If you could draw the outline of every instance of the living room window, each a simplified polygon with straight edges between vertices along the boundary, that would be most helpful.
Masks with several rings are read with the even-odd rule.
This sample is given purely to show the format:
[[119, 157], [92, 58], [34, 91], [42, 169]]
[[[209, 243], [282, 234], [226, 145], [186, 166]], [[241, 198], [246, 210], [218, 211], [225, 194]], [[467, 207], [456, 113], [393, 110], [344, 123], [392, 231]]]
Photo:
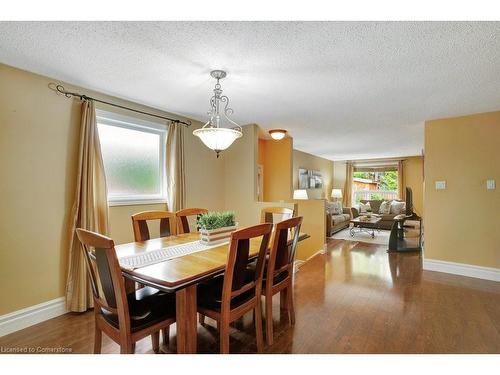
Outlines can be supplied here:
[[99, 135], [108, 191], [108, 201], [110, 205], [150, 203], [156, 203], [165, 202], [165, 141], [167, 129], [165, 125], [103, 111], [97, 111], [97, 120]]
[[379, 169], [375, 168], [356, 168], [353, 173], [352, 190], [353, 203], [358, 203], [362, 200], [379, 200], [381, 199], [390, 200], [398, 198], [398, 172], [397, 167], [393, 168], [384, 167]]

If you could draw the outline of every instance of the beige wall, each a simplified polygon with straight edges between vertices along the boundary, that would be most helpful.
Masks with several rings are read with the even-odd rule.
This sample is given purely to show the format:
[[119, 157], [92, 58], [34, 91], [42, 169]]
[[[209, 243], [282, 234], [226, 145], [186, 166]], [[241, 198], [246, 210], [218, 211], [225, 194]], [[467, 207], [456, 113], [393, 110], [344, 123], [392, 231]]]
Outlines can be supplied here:
[[[73, 201], [76, 176], [80, 110], [79, 102], [56, 94], [47, 85], [55, 80], [0, 64], [0, 174], [1, 178], [0, 191], [2, 214], [0, 218], [0, 296], [2, 300], [0, 315], [59, 297], [64, 296], [68, 240], [68, 219]], [[224, 208], [224, 159], [216, 159], [214, 153], [200, 144], [198, 139], [191, 135], [192, 128], [185, 130], [187, 205], [219, 209]], [[130, 213], [150, 208], [150, 206], [137, 206], [110, 207], [111, 234], [115, 235], [118, 243], [127, 241], [132, 238]], [[65, 84], [66, 89], [82, 91], [93, 96], [169, 116], [163, 112]]]
[[264, 180], [263, 193], [264, 201], [287, 201], [291, 199], [293, 195], [292, 186], [292, 160], [293, 140], [290, 136], [279, 141], [271, 140], [259, 140], [259, 158], [262, 158]]
[[224, 151], [224, 158], [225, 166], [223, 179], [225, 188], [224, 193], [224, 205], [225, 209], [234, 211], [236, 215], [236, 219], [240, 226], [248, 226], [258, 222], [254, 215], [254, 207], [257, 200], [257, 190], [256, 185], [257, 181], [258, 133], [257, 125], [252, 124], [243, 126], [243, 137], [237, 140], [228, 150]]
[[[424, 201], [425, 229], [425, 258], [490, 267], [500, 268], [500, 214], [500, 150], [498, 146], [500, 138], [500, 112], [493, 112], [461, 117], [428, 121], [425, 125], [425, 197]], [[493, 190], [486, 190], [486, 179], [495, 179], [497, 188]], [[435, 190], [435, 181], [446, 180], [446, 190]]]
[[404, 175], [405, 185], [412, 189], [414, 211], [420, 216], [423, 216], [423, 192], [424, 188], [423, 173], [423, 157], [419, 156], [409, 157], [405, 158], [404, 165]]
[[334, 170], [333, 179], [333, 188], [343, 189], [342, 190], [343, 194], [344, 193], [344, 189], [346, 177], [346, 162], [344, 161], [334, 161], [334, 165], [333, 170]]
[[310, 199], [330, 199], [333, 183], [334, 162], [329, 160], [296, 150], [293, 150], [293, 189], [298, 189], [299, 185], [298, 176], [298, 172], [299, 168], [302, 168], [314, 170], [318, 170], [321, 172], [323, 180], [323, 189], [308, 189], [308, 195]]

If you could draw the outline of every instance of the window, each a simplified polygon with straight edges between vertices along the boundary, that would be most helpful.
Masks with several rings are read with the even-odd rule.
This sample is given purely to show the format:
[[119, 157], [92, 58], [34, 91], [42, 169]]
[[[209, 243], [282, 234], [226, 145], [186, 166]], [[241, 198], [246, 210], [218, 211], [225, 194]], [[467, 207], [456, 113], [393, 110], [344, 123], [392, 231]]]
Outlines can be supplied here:
[[362, 200], [379, 200], [381, 199], [390, 200], [398, 198], [398, 171], [390, 168], [381, 168], [378, 170], [374, 168], [368, 168], [364, 170], [360, 168], [357, 168], [353, 173], [352, 190], [353, 203], [358, 203]]
[[164, 202], [166, 196], [164, 187], [165, 177], [165, 148], [166, 126], [164, 125], [102, 111], [97, 111], [97, 122], [108, 191], [108, 201], [111, 205], [125, 203], [143, 203]]

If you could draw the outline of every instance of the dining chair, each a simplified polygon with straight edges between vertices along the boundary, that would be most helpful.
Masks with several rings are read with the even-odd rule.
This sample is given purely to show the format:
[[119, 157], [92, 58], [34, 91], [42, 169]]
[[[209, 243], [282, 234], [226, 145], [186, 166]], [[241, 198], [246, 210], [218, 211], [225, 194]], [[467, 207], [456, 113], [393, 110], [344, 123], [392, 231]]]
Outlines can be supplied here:
[[293, 217], [297, 215], [298, 205], [294, 203], [294, 208], [292, 209], [284, 207], [266, 207], [261, 209], [261, 216], [260, 223], [274, 223], [282, 221]]
[[[265, 257], [269, 244], [270, 236], [272, 229], [272, 224], [264, 223], [232, 232], [227, 260], [224, 274], [198, 285], [197, 295], [198, 299], [198, 311], [203, 317], [207, 316], [217, 321], [220, 337], [220, 353], [229, 353], [229, 324], [253, 309], [255, 317], [256, 340], [258, 353], [263, 351], [263, 341], [261, 307], [261, 294]], [[250, 239], [261, 237], [260, 246], [255, 269], [250, 271], [247, 267], [249, 259]]]
[[[272, 305], [272, 299], [275, 294], [281, 293], [281, 300], [286, 307], [288, 313], [289, 321], [291, 325], [295, 324], [295, 316], [293, 294], [293, 270], [297, 245], [303, 217], [293, 217], [293, 218], [277, 223], [274, 230], [274, 237], [267, 263], [265, 267], [262, 293], [265, 297], [266, 340], [269, 346], [273, 344], [273, 328]], [[290, 235], [292, 241], [289, 245], [289, 239]]]
[[[134, 237], [134, 241], [139, 242], [145, 241], [150, 239], [150, 234], [148, 225], [148, 221], [156, 220], [160, 220], [160, 237], [167, 237], [176, 233], [176, 216], [174, 212], [156, 210], [154, 211], [144, 211], [131, 215]], [[126, 289], [128, 292], [145, 286], [141, 284], [127, 279], [125, 282]], [[165, 345], [168, 345], [170, 336], [170, 331], [168, 327], [162, 330], [163, 341]]]
[[182, 209], [176, 212], [176, 216], [178, 220], [178, 223], [179, 233], [183, 234], [184, 233], [190, 233], [190, 230], [188, 218], [192, 216], [196, 216], [206, 214], [208, 213], [208, 210], [203, 208], [185, 208], [187, 209]]
[[160, 237], [167, 237], [171, 235], [175, 234], [176, 220], [176, 214], [172, 212], [166, 211], [145, 211], [134, 214], [131, 216], [135, 241], [145, 241], [150, 239], [150, 234], [148, 226], [148, 221], [156, 220], [160, 220]]
[[83, 248], [88, 276], [90, 278], [94, 304], [95, 330], [94, 353], [101, 353], [102, 331], [120, 345], [120, 353], [133, 353], [135, 349], [135, 343], [145, 337], [151, 335], [153, 349], [155, 353], [159, 352], [159, 333], [161, 329], [167, 328], [175, 322], [175, 295], [171, 293], [164, 293], [150, 287], [145, 287], [127, 294], [125, 288], [125, 284], [114, 246], [114, 242], [111, 238], [79, 228], [75, 230]]

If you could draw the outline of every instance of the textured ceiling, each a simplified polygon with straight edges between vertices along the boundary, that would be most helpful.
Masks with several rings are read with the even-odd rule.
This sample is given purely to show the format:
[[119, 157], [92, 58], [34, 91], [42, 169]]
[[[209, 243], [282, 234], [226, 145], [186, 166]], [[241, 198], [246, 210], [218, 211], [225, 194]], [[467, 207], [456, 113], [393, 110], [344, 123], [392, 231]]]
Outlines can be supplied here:
[[208, 72], [216, 68], [228, 70], [228, 77], [222, 81], [222, 87], [231, 100], [235, 119], [242, 124], [257, 123], [265, 128], [286, 127], [294, 138], [294, 148], [334, 160], [411, 155], [420, 154], [423, 144], [423, 124], [424, 120], [500, 109], [500, 23], [444, 22], [93, 22], [64, 22], [18, 23], [0, 22], [0, 62], [159, 108], [203, 120], [208, 109], [208, 101], [214, 83]]

